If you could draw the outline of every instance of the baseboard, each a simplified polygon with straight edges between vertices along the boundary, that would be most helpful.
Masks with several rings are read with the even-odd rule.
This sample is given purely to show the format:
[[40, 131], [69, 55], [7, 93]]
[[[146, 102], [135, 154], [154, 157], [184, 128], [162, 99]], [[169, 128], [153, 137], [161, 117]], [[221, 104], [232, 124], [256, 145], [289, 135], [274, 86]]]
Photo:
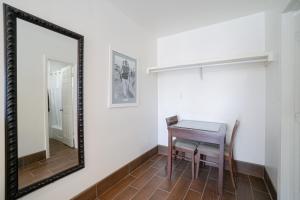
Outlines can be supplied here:
[[[254, 176], [264, 178], [264, 171], [265, 167], [263, 165], [253, 164], [255, 163], [250, 163], [242, 161], [235, 160], [236, 164], [237, 172], [240, 172], [238, 173]], [[163, 155], [167, 155], [167, 148], [169, 147], [162, 145], [158, 145], [158, 153]], [[228, 164], [225, 160], [225, 169], [227, 170], [229, 169]], [[212, 158], [208, 158], [210, 157], [206, 158], [210, 161], [214, 161], [216, 159]]]
[[47, 159], [46, 158], [46, 151], [44, 150], [42, 151], [28, 155], [18, 158], [18, 166], [21, 167], [25, 167], [27, 165], [31, 164], [31, 163], [43, 160]]
[[122, 167], [113, 173], [106, 177], [82, 192], [73, 198], [71, 199], [74, 200], [95, 200], [95, 198], [99, 196], [109, 188], [115, 184], [120, 180], [128, 175], [135, 169], [138, 167], [147, 160], [154, 155], [158, 153], [158, 148], [156, 145], [155, 147], [151, 149]]
[[268, 173], [266, 169], [264, 171], [264, 179], [266, 183], [268, 188], [273, 200], [277, 200], [277, 192], [272, 182]]

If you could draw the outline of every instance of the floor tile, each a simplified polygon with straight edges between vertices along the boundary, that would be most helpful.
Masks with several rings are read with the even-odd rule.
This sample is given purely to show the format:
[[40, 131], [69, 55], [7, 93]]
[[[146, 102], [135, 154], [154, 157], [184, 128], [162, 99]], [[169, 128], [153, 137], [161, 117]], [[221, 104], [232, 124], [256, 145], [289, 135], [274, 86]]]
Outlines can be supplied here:
[[179, 178], [179, 179], [174, 186], [174, 187], [170, 193], [170, 194], [168, 197], [169, 200], [176, 200], [183, 199], [186, 195], [190, 187], [192, 179], [191, 171], [191, 167], [187, 166], [180, 177]]
[[164, 155], [157, 154], [153, 156], [148, 160], [151, 160], [155, 162], [161, 159]]
[[250, 182], [252, 186], [253, 190], [261, 191], [264, 192], [268, 192], [268, 191], [265, 184], [264, 180], [261, 178], [250, 176], [249, 175], [250, 179]]
[[158, 189], [152, 194], [152, 197], [151, 195], [150, 200], [163, 200], [167, 199], [167, 198], [169, 194], [168, 192]]
[[253, 191], [254, 196], [254, 200], [271, 200], [271, 198], [269, 194], [267, 193], [257, 191]]
[[[229, 172], [225, 172], [224, 175], [224, 191], [228, 191], [229, 192], [234, 193], [235, 191], [231, 178], [230, 174]], [[236, 180], [235, 181], [236, 183]]]
[[103, 193], [100, 197], [100, 199], [104, 200], [108, 200], [113, 199], [116, 195], [122, 191], [131, 183], [135, 180], [135, 178], [131, 176], [128, 176], [126, 177], [119, 182], [113, 186], [107, 191]]
[[160, 169], [165, 167], [167, 164], [167, 158], [168, 157], [164, 156], [159, 160], [157, 161], [151, 166], [154, 168]]
[[152, 168], [150, 168], [142, 175], [133, 182], [132, 183], [131, 185], [135, 188], [140, 189], [154, 176], [154, 174], [158, 172], [158, 169], [154, 168], [150, 167]]
[[155, 191], [158, 187], [161, 182], [162, 182], [163, 178], [158, 176], [154, 176], [143, 188], [142, 187], [134, 197], [133, 200], [143, 200], [149, 198]]
[[168, 179], [168, 177], [165, 178], [160, 185], [159, 188], [166, 191], [170, 192], [173, 188], [176, 183], [181, 175], [182, 175], [183, 171], [181, 170], [182, 171], [176, 170], [174, 170], [172, 174], [171, 180]]
[[192, 190], [189, 190], [186, 195], [184, 199], [185, 200], [201, 200], [202, 195], [203, 194]]
[[219, 197], [216, 191], [209, 188], [206, 188], [203, 194], [203, 195], [202, 199], [205, 200], [218, 200], [219, 198]]
[[180, 177], [180, 178], [174, 187], [169, 196], [167, 199], [170, 200], [180, 200], [184, 198], [187, 192], [191, 182], [191, 179], [189, 179], [184, 177]]
[[114, 199], [115, 200], [128, 200], [132, 198], [137, 192], [137, 189], [134, 188], [129, 186], [130, 187], [128, 187], [122, 192], [117, 195]]
[[236, 191], [237, 199], [240, 200], [252, 200], [253, 198], [253, 196], [250, 183], [248, 176], [240, 175], [239, 174], [237, 181], [237, 187]]
[[227, 192], [225, 191], [223, 195], [222, 200], [236, 200], [236, 195], [232, 193]]
[[144, 173], [145, 173], [145, 171], [149, 169], [151, 166], [152, 165], [156, 162], [152, 160], [149, 160], [147, 161], [137, 168], [131, 173], [132, 176], [137, 177], [138, 177]]

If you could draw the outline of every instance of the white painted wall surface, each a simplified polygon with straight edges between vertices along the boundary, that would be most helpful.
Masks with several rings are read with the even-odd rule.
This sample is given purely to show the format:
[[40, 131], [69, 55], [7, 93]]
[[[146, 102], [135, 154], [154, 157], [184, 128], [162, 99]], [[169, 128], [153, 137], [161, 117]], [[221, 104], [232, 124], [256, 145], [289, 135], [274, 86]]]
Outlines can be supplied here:
[[[6, 2], [18, 8], [81, 34], [85, 36], [84, 61], [84, 119], [85, 153], [85, 168], [38, 190], [22, 198], [24, 200], [62, 200], [69, 199], [119, 168], [151, 148], [157, 145], [157, 94], [156, 77], [146, 75], [146, 67], [155, 66], [156, 54], [156, 42], [134, 23], [105, 0], [92, 0], [88, 1], [80, 0], [54, 0], [50, 1], [30, 0], [19, 1], [7, 0]], [[108, 81], [109, 44], [116, 49], [138, 59], [140, 99], [138, 107], [107, 109]], [[4, 67], [0, 68], [0, 79], [1, 83], [0, 92], [0, 143], [0, 199], [4, 199], [4, 93]], [[3, 38], [3, 12], [0, 8], [0, 38]], [[3, 40], [0, 40], [0, 62], [4, 63]]]
[[265, 155], [266, 159], [265, 166], [268, 173], [274, 186], [277, 190], [279, 198], [280, 194], [280, 179], [281, 151], [281, 126], [282, 114], [281, 110], [282, 98], [282, 83], [281, 48], [281, 26], [282, 28], [281, 19], [281, 13], [287, 5], [289, 0], [279, 0], [274, 4], [265, 12], [266, 20], [266, 50], [274, 52], [274, 61], [267, 67], [266, 74], [266, 138]]
[[46, 142], [48, 141], [46, 131], [48, 124], [46, 116], [48, 115], [48, 107], [45, 103], [47, 102], [46, 75], [45, 57], [59, 60], [70, 63], [77, 64], [77, 41], [73, 39], [24, 21], [25, 20], [17, 20], [17, 45], [17, 52], [18, 58], [17, 62], [18, 70], [18, 74], [17, 78], [18, 88], [18, 140], [18, 156], [21, 157], [41, 151], [46, 150]]
[[266, 74], [266, 161], [265, 163], [266, 169], [273, 183], [275, 188], [277, 188], [277, 179], [278, 169], [280, 165], [280, 158], [281, 116], [281, 76], [280, 53], [280, 48], [281, 34], [280, 36], [281, 18], [280, 13], [266, 12], [266, 48], [273, 51], [275, 59], [274, 60], [267, 69]]
[[[204, 69], [203, 74], [203, 80], [201, 80], [199, 70], [186, 70], [170, 72], [166, 72], [158, 74], [158, 143], [162, 145], [167, 145], [167, 132], [165, 122], [165, 117], [172, 115], [177, 114], [184, 119], [189, 119], [224, 122], [228, 124], [227, 140], [229, 140], [235, 119], [239, 118], [241, 123], [236, 140], [235, 153], [237, 160], [260, 164], [265, 164], [265, 69], [264, 64], [240, 64], [232, 66], [222, 66]], [[187, 63], [199, 60], [225, 56], [249, 54], [265, 51], [265, 16], [263, 12], [257, 14], [209, 26], [163, 38], [158, 39], [158, 65], [161, 66]]]

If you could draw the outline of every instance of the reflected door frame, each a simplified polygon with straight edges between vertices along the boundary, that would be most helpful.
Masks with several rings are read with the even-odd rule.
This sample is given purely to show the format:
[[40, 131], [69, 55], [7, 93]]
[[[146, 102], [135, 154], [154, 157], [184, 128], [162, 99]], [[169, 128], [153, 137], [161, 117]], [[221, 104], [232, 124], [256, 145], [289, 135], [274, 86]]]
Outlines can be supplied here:
[[[76, 65], [69, 61], [67, 61], [63, 58], [59, 58], [51, 56], [45, 55], [43, 57], [44, 63], [43, 67], [44, 73], [44, 106], [45, 110], [48, 110], [48, 79], [49, 69], [50, 71], [49, 61], [55, 61], [64, 63], [67, 65], [71, 66], [73, 81], [72, 79], [73, 84], [72, 89], [72, 93], [73, 109], [72, 107], [73, 115], [72, 119], [73, 123], [73, 147], [77, 149], [78, 147], [78, 143], [77, 139], [78, 135], [77, 130], [77, 118], [76, 120], [77, 114], [77, 89], [76, 91], [77, 85], [77, 76], [74, 75], [77, 74], [77, 69]], [[44, 130], [46, 134], [45, 133], [46, 154], [46, 156], [47, 160], [50, 156], [49, 132], [49, 112], [45, 112], [44, 119], [45, 125]]]

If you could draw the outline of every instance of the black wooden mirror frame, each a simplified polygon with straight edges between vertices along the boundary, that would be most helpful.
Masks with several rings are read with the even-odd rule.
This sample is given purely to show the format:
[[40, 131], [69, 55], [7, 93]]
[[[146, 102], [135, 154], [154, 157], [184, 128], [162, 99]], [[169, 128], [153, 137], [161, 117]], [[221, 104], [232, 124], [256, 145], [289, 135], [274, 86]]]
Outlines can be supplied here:
[[[6, 156], [5, 154], [6, 182], [6, 199], [11, 200], [16, 199], [70, 174], [83, 168], [84, 168], [84, 137], [83, 104], [83, 58], [84, 38], [83, 36], [66, 29], [47, 21], [15, 8], [6, 4], [3, 4], [4, 12], [4, 32], [5, 66], [5, 144], [5, 148]], [[21, 189], [18, 188], [18, 153], [17, 120], [17, 37], [17, 18], [21, 19], [34, 24], [75, 39], [78, 41], [78, 49], [77, 78], [78, 82], [77, 91], [77, 118], [78, 140], [78, 154], [79, 164], [55, 175], [40, 181]]]

